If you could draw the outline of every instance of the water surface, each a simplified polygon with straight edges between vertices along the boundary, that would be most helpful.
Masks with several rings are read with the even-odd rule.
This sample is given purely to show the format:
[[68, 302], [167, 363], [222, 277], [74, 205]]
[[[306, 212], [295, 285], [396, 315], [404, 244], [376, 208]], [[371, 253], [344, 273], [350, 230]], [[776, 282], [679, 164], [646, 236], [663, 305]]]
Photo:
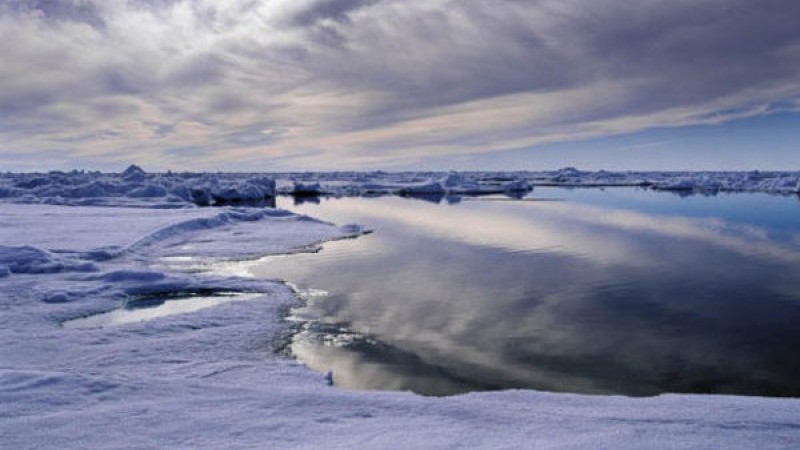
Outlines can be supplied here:
[[667, 392], [800, 396], [800, 210], [797, 198], [754, 194], [685, 197], [636, 189], [578, 189], [538, 188], [530, 197], [562, 201], [501, 201], [501, 197], [430, 202], [394, 197], [326, 199], [294, 205], [284, 198], [280, 206], [337, 223], [359, 222], [376, 231], [358, 239], [326, 243], [320, 253], [266, 258], [239, 268], [258, 276], [285, 279], [298, 287], [307, 304], [294, 312], [294, 319], [306, 324], [291, 346], [295, 355], [315, 370], [333, 370], [335, 384], [347, 388], [412, 390], [424, 394], [440, 395], [487, 389], [518, 388], [602, 394], [651, 395]]
[[121, 307], [110, 311], [65, 321], [61, 325], [69, 329], [84, 329], [103, 328], [147, 321], [174, 315], [191, 313], [235, 301], [251, 300], [264, 295], [251, 293], [220, 292], [213, 295], [192, 295], [165, 297], [159, 296], [124, 302]]

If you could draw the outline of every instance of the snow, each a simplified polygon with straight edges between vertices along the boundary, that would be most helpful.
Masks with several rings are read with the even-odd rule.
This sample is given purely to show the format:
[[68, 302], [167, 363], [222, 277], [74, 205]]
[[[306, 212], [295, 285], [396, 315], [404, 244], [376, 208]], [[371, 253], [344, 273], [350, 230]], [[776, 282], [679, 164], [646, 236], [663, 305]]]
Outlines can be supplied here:
[[[315, 250], [322, 241], [354, 237], [368, 231], [357, 225], [337, 226], [280, 210], [248, 207], [199, 208], [197, 204], [250, 199], [275, 194], [276, 178], [283, 187], [319, 183], [319, 190], [343, 195], [367, 192], [396, 193], [409, 188], [414, 192], [488, 191], [551, 182], [531, 174], [303, 174], [297, 175], [149, 174], [133, 166], [121, 174], [82, 173], [8, 174], [1, 176], [0, 237], [0, 447], [19, 449], [58, 448], [533, 448], [797, 448], [800, 438], [800, 400], [702, 395], [666, 395], [650, 398], [557, 394], [529, 391], [484, 392], [445, 398], [427, 398], [404, 392], [358, 392], [331, 387], [326, 377], [281, 354], [292, 325], [281, 317], [298, 300], [284, 283], [207, 271], [216, 261], [258, 258], [270, 254]], [[116, 311], [132, 302], [171, 300], [182, 307], [147, 317], [81, 329], [62, 326], [65, 321]], [[797, 175], [751, 174], [747, 186], [787, 187]], [[558, 174], [562, 183], [620, 179], [570, 170]], [[192, 310], [179, 302], [206, 297], [211, 304]], [[740, 178], [708, 176], [726, 187]], [[674, 183], [680, 179], [663, 177], [652, 182]], [[243, 293], [241, 297], [215, 301], [232, 293]], [[636, 174], [621, 180], [640, 180]]]
[[482, 195], [502, 193], [521, 195], [537, 186], [567, 186], [586, 187], [609, 186], [637, 186], [657, 190], [711, 194], [719, 192], [765, 192], [784, 195], [800, 193], [800, 172], [633, 172], [583, 171], [570, 167], [553, 171], [477, 172], [354, 172], [257, 174], [253, 173], [148, 173], [135, 165], [118, 174], [80, 171], [18, 174], [10, 173], [0, 174], [0, 201], [20, 203], [37, 203], [82, 206], [117, 206], [160, 208], [187, 208], [200, 206], [237, 204], [254, 205], [269, 201], [279, 194], [303, 197], [325, 195], [369, 195], [436, 196], [440, 198], [456, 195]]
[[[443, 196], [460, 195], [477, 195], [526, 192], [538, 186], [598, 187], [603, 186], [636, 186], [657, 190], [710, 194], [721, 192], [763, 192], [786, 195], [800, 193], [800, 172], [760, 171], [742, 172], [632, 172], [582, 171], [572, 167], [551, 171], [475, 172], [399, 172], [395, 173], [375, 172], [295, 173], [281, 173], [272, 175], [285, 187], [289, 183], [317, 183], [319, 194], [338, 195], [439, 195]], [[292, 189], [287, 187], [280, 191], [287, 194], [292, 193]]]
[[27, 273], [31, 274], [69, 271], [90, 272], [99, 270], [94, 264], [88, 261], [74, 260], [70, 258], [65, 258], [48, 251], [29, 246], [10, 246], [0, 245], [0, 265], [5, 268], [9, 274], [18, 274]]
[[25, 203], [42, 203], [68, 205], [136, 206], [172, 208], [259, 201], [272, 198], [276, 195], [275, 179], [257, 174], [242, 175], [181, 173], [149, 174], [133, 164], [120, 174], [105, 174], [97, 172], [52, 172], [45, 174], [5, 174], [0, 176], [0, 198]]

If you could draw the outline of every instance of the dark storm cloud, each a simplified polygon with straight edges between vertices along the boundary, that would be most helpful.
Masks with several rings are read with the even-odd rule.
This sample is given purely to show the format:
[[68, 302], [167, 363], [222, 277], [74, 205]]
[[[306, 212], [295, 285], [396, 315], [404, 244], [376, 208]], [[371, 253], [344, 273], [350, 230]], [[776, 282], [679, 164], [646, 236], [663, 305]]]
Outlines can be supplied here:
[[[505, 0], [489, 2], [474, 0], [236, 0], [224, 3], [207, 0], [14, 0], [0, 7], [0, 57], [5, 63], [0, 68], [0, 135], [32, 151], [75, 140], [77, 151], [108, 156], [134, 148], [158, 166], [185, 162], [166, 148], [218, 147], [219, 153], [191, 163], [214, 165], [214, 158], [251, 158], [257, 155], [314, 166], [391, 164], [425, 157], [502, 150], [556, 141], [640, 130], [647, 127], [716, 122], [797, 107], [800, 94], [800, 3], [784, 0], [655, 0], [636, 2], [617, 0]], [[115, 139], [84, 138], [108, 135], [104, 130], [116, 130]], [[160, 132], [152, 123], [169, 124], [169, 133]]]

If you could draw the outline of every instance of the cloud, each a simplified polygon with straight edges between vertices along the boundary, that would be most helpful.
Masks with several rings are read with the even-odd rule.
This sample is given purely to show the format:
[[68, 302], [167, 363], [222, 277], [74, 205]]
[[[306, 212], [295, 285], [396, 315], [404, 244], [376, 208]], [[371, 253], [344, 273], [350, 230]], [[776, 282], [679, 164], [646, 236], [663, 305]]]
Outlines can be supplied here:
[[621, 0], [466, 1], [334, 0], [67, 0], [12, 0], [0, 7], [0, 112], [0, 152], [31, 153], [68, 148], [71, 153], [123, 163], [133, 160], [160, 168], [178, 166], [199, 169], [236, 168], [236, 160], [272, 169], [271, 161], [295, 168], [374, 167], [413, 163], [423, 158], [506, 150], [552, 142], [634, 131], [654, 127], [718, 122], [786, 109], [796, 110], [800, 96], [800, 5], [790, 1], [704, 0], [626, 2]]

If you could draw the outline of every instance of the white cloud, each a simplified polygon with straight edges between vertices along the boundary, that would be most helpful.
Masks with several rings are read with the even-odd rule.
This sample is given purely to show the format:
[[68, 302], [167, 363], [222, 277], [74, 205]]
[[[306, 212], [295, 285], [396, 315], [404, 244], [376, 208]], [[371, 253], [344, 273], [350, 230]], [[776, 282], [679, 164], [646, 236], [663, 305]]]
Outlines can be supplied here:
[[271, 170], [276, 162], [297, 167], [321, 168], [410, 164], [424, 157], [507, 150], [550, 142], [628, 132], [650, 127], [719, 122], [797, 106], [800, 92], [800, 34], [796, 26], [800, 8], [789, 1], [652, 1], [633, 4], [619, 0], [513, 1], [227, 0], [72, 1], [14, 0], [0, 9], [0, 84], [0, 138], [6, 144], [0, 152], [68, 152], [123, 165], [133, 159], [153, 167], [234, 168], [232, 161]]

